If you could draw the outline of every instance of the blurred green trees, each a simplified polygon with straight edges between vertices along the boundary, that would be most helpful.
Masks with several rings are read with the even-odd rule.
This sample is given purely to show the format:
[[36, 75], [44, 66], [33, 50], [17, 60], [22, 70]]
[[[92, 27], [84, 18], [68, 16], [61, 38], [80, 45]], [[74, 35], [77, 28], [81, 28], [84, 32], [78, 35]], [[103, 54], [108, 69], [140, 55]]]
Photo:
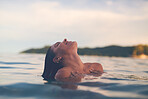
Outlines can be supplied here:
[[[114, 45], [105, 47], [88, 48], [78, 48], [78, 54], [81, 55], [92, 55], [105, 56], [109, 56], [124, 57], [137, 56], [143, 54], [148, 55], [148, 45], [144, 45], [140, 44], [136, 46], [127, 47], [123, 47]], [[50, 46], [46, 46], [42, 48], [35, 48], [37, 49], [33, 48], [28, 50], [26, 50], [20, 53], [41, 53], [45, 54]]]
[[23, 53], [44, 53], [42, 54], [46, 53], [50, 46], [46, 46], [42, 48], [33, 48], [20, 52]]

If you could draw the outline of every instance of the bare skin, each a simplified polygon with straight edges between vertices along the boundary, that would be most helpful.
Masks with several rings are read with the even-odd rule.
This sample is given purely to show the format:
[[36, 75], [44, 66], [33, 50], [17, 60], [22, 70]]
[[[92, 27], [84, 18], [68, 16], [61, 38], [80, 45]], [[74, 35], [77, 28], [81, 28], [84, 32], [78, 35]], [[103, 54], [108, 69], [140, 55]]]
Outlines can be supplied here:
[[84, 74], [91, 74], [95, 76], [99, 75], [103, 73], [103, 69], [101, 64], [97, 63], [83, 63], [80, 58], [77, 52], [77, 42], [67, 41], [67, 39], [63, 39], [65, 40], [62, 42], [58, 42], [51, 46], [51, 50], [55, 53], [55, 57], [53, 58], [53, 62], [60, 64], [62, 64], [60, 65], [65, 67], [63, 67], [57, 71], [56, 76], [55, 74], [55, 78], [57, 81], [70, 82], [80, 82], [81, 80], [82, 77], [83, 79]]

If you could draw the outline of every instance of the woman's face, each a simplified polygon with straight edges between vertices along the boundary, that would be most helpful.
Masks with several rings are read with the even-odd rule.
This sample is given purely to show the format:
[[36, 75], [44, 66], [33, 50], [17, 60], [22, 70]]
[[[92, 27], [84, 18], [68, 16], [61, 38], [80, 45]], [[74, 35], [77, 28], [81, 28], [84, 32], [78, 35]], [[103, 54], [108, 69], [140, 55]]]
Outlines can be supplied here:
[[70, 54], [77, 53], [77, 42], [75, 41], [71, 42], [73, 41], [67, 41], [67, 39], [64, 39], [63, 42], [58, 42], [51, 46], [51, 50], [57, 55], [65, 55]]

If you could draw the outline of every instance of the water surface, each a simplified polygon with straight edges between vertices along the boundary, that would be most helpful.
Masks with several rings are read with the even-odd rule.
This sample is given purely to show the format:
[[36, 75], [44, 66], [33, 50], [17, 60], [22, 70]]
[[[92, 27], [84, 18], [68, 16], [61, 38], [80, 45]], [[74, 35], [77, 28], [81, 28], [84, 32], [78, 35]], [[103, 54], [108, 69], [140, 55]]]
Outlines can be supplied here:
[[42, 79], [41, 75], [43, 70], [44, 60], [45, 55], [43, 54], [1, 54], [0, 57], [0, 99], [35, 99], [109, 99], [107, 98], [116, 99], [147, 99], [148, 97], [148, 60], [146, 59], [125, 58], [117, 57], [111, 57], [89, 56], [81, 56], [82, 61], [85, 62], [98, 62], [102, 64], [105, 72], [102, 76], [98, 77], [95, 77], [87, 75], [80, 83], [63, 83], [54, 81], [50, 82], [47, 82]]

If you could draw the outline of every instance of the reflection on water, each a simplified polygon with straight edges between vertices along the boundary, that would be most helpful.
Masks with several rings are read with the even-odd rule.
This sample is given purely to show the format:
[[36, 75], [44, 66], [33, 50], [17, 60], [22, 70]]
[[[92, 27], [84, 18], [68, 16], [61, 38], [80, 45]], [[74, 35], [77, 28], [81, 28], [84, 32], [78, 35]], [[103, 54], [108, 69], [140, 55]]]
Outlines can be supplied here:
[[55, 99], [68, 99], [91, 99], [89, 98], [96, 99], [108, 98], [117, 99], [119, 98], [124, 99], [137, 99], [141, 98], [146, 99], [148, 98], [148, 60], [146, 59], [123, 58], [119, 57], [118, 58], [114, 57], [108, 57], [86, 56], [81, 56], [82, 61], [85, 62], [98, 62], [102, 64], [104, 68], [105, 72], [102, 76], [98, 77], [87, 75], [82, 80], [82, 82], [78, 83], [64, 83], [55, 81], [47, 82], [44, 81], [41, 76], [43, 70], [44, 60], [45, 55], [41, 54], [14, 54], [10, 55], [2, 54], [4, 55], [0, 55], [0, 99], [21, 99], [19, 98], [28, 99], [42, 99], [46, 98]]
[[52, 81], [49, 81], [44, 83], [45, 84], [50, 84], [58, 86], [64, 89], [69, 89], [76, 90], [78, 87], [77, 83], [63, 82]]

